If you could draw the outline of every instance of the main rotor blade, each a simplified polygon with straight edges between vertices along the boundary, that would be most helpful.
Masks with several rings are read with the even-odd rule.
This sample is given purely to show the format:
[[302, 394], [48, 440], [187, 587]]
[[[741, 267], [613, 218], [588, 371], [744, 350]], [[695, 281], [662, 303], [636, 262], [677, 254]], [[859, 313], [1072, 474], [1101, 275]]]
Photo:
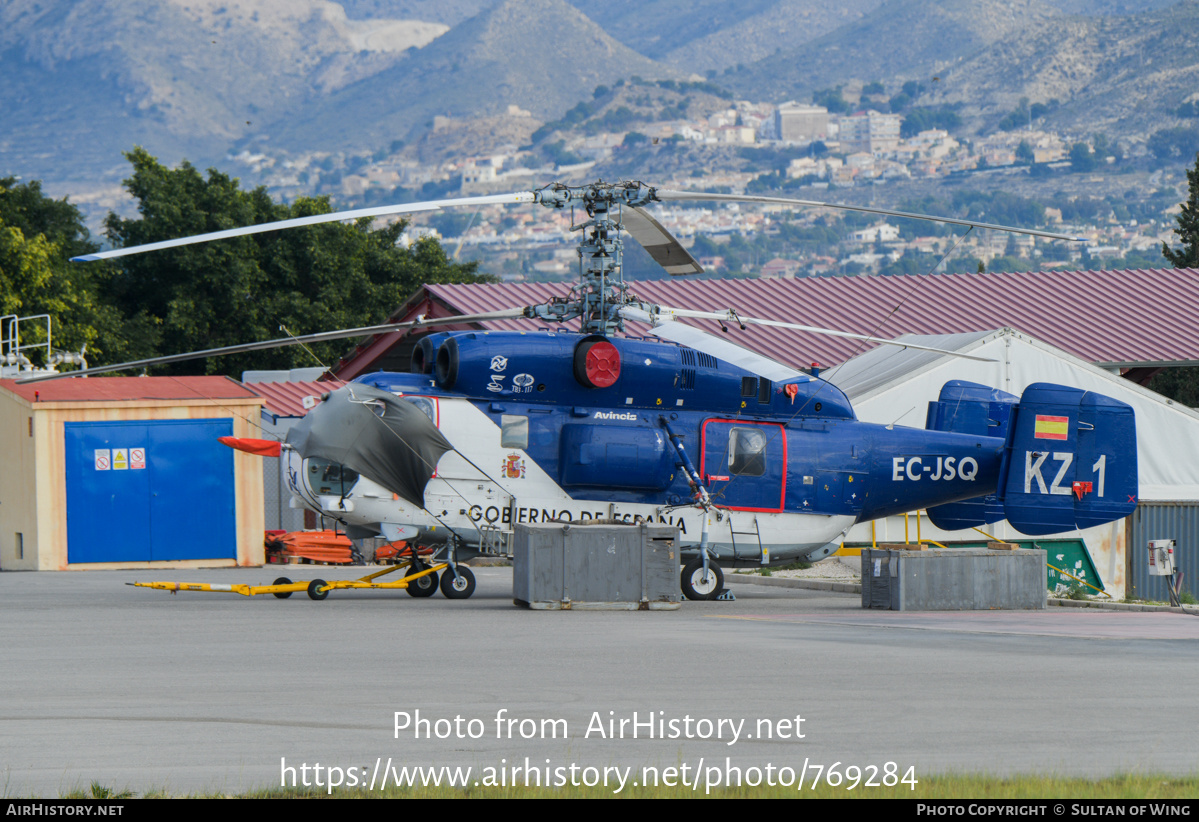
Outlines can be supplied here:
[[672, 190], [655, 190], [655, 197], [662, 202], [687, 200], [791, 205], [809, 207], [827, 208], [870, 213], [888, 216], [988, 229], [1072, 242], [1085, 242], [1089, 239], [1033, 229], [1020, 228], [961, 219], [861, 206], [857, 206], [806, 200], [746, 195], [715, 194]]
[[703, 268], [670, 232], [657, 221], [650, 213], [639, 207], [627, 206], [621, 210], [621, 224], [625, 231], [644, 248], [656, 262], [672, 276], [702, 273]]
[[490, 195], [359, 209], [265, 223], [101, 252], [70, 258], [74, 262], [88, 262], [235, 237], [297, 227], [371, 217], [436, 210], [455, 207], [534, 202], [536, 196], [534, 192], [517, 192], [509, 194]]
[[982, 362], [996, 362], [991, 359], [965, 354], [959, 352], [906, 342], [799, 324], [742, 316], [732, 309], [725, 312], [698, 311], [678, 308], [658, 307], [660, 312], [653, 315], [637, 309], [631, 309], [642, 316], [633, 316], [629, 309], [622, 309], [622, 313], [626, 318], [646, 322], [658, 322], [667, 323], [678, 317], [717, 320], [726, 324], [753, 325], [803, 331], [830, 336], [861, 340], [900, 347], [920, 350]]
[[414, 321], [311, 334], [190, 352], [104, 366], [96, 366], [81, 370], [32, 377], [16, 380], [17, 384], [27, 383], [129, 370], [151, 366], [274, 348], [306, 343], [314, 343], [386, 333], [402, 330], [524, 317], [525, 308], [521, 307], [480, 314], [427, 319], [419, 318]]

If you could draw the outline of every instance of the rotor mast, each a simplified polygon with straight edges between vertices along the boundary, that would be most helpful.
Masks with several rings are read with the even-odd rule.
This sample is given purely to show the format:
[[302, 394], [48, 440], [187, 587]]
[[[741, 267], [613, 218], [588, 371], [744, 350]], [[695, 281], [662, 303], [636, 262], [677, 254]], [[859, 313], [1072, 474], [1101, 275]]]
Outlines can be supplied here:
[[535, 201], [549, 208], [564, 209], [568, 206], [579, 205], [587, 212], [588, 220], [570, 228], [583, 232], [578, 247], [580, 282], [569, 298], [527, 308], [526, 317], [560, 322], [579, 317], [583, 333], [608, 336], [623, 329], [624, 322], [618, 310], [627, 305], [640, 305], [639, 301], [630, 298], [623, 277], [623, 242], [620, 237], [622, 206], [641, 206], [654, 200], [654, 190], [637, 181], [614, 183], [597, 182], [583, 186], [566, 186], [556, 182], [535, 192]]

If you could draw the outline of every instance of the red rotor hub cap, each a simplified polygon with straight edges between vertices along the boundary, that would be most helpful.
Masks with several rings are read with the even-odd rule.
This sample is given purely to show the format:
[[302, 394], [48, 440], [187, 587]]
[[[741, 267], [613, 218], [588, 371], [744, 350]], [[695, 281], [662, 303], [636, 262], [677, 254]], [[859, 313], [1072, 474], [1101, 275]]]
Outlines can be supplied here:
[[584, 370], [587, 380], [593, 387], [600, 388], [609, 387], [615, 383], [619, 377], [620, 371], [620, 354], [614, 345], [607, 341], [596, 341], [586, 352], [584, 364]]

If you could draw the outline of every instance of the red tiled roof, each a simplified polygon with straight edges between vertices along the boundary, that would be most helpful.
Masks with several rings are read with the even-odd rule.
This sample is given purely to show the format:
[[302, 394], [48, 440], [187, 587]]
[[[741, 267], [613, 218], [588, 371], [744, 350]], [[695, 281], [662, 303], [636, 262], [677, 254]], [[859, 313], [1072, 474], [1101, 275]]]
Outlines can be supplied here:
[[266, 382], [246, 383], [245, 387], [264, 399], [264, 410], [277, 417], [303, 417], [307, 412], [302, 403], [305, 397], [314, 396], [319, 397], [342, 386], [343, 382], [336, 380], [312, 382], [295, 381], [291, 382]]
[[[1199, 361], [1199, 269], [1155, 269], [1151, 270], [1068, 271], [907, 276], [818, 277], [791, 279], [674, 279], [630, 282], [630, 291], [646, 301], [674, 307], [703, 310], [722, 310], [732, 307], [745, 316], [774, 319], [888, 338], [909, 334], [946, 334], [1010, 327], [1096, 364], [1125, 366]], [[870, 344], [806, 332], [753, 327], [743, 330], [730, 325], [727, 339], [796, 367], [837, 364], [874, 346]], [[424, 286], [424, 292], [464, 315], [535, 303], [565, 294], [572, 283], [446, 284]], [[530, 323], [514, 320], [479, 323], [483, 328], [513, 330], [530, 328]], [[688, 321], [719, 334], [714, 321]]]
[[256, 395], [231, 378], [220, 376], [188, 376], [176, 377], [148, 376], [144, 377], [103, 377], [67, 378], [19, 385], [12, 379], [0, 380], [0, 387], [30, 402], [110, 402], [152, 400], [206, 400], [254, 398]]

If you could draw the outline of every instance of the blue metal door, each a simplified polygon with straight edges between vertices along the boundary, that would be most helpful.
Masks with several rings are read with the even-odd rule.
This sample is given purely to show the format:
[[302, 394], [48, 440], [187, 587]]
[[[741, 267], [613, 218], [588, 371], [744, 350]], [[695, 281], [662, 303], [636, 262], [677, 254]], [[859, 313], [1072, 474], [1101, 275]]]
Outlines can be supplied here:
[[717, 505], [738, 510], [769, 512], [783, 511], [786, 493], [787, 443], [784, 427], [780, 424], [719, 419], [708, 419], [702, 425], [702, 456], [700, 470], [704, 482]]
[[232, 451], [219, 443], [216, 438], [232, 434], [232, 421], [227, 419], [65, 423], [64, 432], [67, 484], [68, 563], [236, 558], [235, 493]]
[[[150, 490], [149, 473], [146, 469], [129, 469], [127, 452], [130, 446], [145, 447], [145, 423], [114, 422], [110, 423], [65, 423], [64, 432], [67, 485], [68, 563], [94, 562], [149, 561]], [[122, 449], [126, 451], [124, 468], [113, 469], [113, 453]]]

